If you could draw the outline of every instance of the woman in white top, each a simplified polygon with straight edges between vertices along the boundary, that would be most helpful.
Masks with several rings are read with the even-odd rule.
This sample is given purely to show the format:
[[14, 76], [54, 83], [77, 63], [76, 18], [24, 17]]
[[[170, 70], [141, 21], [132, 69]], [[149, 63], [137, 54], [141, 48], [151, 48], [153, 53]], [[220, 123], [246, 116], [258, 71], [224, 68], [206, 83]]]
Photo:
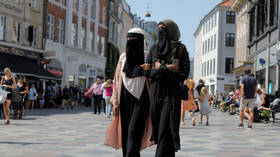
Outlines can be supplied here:
[[29, 108], [30, 104], [31, 103], [32, 103], [31, 110], [35, 109], [34, 108], [35, 101], [37, 97], [37, 92], [35, 88], [35, 86], [33, 83], [29, 91], [29, 101], [27, 106], [27, 110]]

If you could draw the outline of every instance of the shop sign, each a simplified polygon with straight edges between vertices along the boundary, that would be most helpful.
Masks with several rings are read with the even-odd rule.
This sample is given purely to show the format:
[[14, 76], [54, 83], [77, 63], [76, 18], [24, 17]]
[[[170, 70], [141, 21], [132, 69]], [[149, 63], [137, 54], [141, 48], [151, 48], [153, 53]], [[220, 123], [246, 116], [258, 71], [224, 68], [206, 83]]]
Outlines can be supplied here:
[[55, 57], [56, 55], [56, 51], [46, 51], [44, 54], [45, 57]]
[[74, 80], [74, 75], [69, 75], [69, 82], [73, 82]]
[[256, 59], [257, 64], [256, 67], [256, 71], [258, 71], [264, 69], [265, 69], [266, 63], [267, 63], [266, 56], [266, 52], [264, 49], [264, 51], [257, 55], [257, 61]]
[[63, 73], [62, 72], [62, 71], [50, 68], [47, 68], [48, 72], [49, 72], [54, 75], [60, 76], [61, 77]]
[[21, 9], [11, 4], [5, 4], [5, 3], [0, 1], [0, 8], [10, 9], [10, 10], [20, 13], [23, 11]]

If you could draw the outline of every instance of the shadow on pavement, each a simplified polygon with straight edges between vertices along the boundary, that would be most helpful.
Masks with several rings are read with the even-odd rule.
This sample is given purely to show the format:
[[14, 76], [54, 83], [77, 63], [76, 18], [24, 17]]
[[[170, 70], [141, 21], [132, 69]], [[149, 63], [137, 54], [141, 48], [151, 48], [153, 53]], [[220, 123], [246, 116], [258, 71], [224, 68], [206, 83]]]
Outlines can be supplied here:
[[44, 143], [33, 143], [29, 142], [31, 143], [27, 142], [14, 142], [4, 141], [0, 141], [0, 144], [7, 144], [20, 145], [26, 146], [29, 145], [42, 144]]

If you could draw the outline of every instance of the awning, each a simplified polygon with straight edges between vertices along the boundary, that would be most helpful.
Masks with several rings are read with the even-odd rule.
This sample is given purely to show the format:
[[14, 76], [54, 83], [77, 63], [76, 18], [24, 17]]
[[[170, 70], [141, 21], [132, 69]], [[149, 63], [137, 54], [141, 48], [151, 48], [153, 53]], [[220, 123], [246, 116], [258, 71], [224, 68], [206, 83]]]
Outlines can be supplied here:
[[0, 53], [0, 73], [3, 73], [3, 71], [5, 67], [9, 67], [14, 74], [20, 75], [31, 76], [45, 79], [60, 80], [62, 80], [54, 75], [53, 75], [46, 70], [40, 65], [38, 64], [36, 60], [27, 57], [14, 55], [4, 53]]

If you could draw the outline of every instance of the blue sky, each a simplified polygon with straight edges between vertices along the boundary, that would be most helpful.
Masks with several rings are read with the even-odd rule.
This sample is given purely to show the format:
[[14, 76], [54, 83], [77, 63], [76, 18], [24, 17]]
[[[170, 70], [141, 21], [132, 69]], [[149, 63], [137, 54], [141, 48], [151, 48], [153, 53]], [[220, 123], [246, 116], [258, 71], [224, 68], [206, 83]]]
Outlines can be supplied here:
[[[193, 57], [194, 43], [194, 38], [193, 34], [198, 26], [201, 19], [219, 3], [223, 0], [125, 0], [131, 7], [131, 11], [134, 15], [134, 13], [143, 18], [147, 21], [155, 21], [159, 22], [161, 20], [169, 18], [175, 21], [178, 25], [180, 29], [181, 33], [181, 40], [187, 47], [191, 57]], [[147, 11], [148, 2], [149, 4], [149, 10], [151, 13], [151, 18], [144, 18]]]

